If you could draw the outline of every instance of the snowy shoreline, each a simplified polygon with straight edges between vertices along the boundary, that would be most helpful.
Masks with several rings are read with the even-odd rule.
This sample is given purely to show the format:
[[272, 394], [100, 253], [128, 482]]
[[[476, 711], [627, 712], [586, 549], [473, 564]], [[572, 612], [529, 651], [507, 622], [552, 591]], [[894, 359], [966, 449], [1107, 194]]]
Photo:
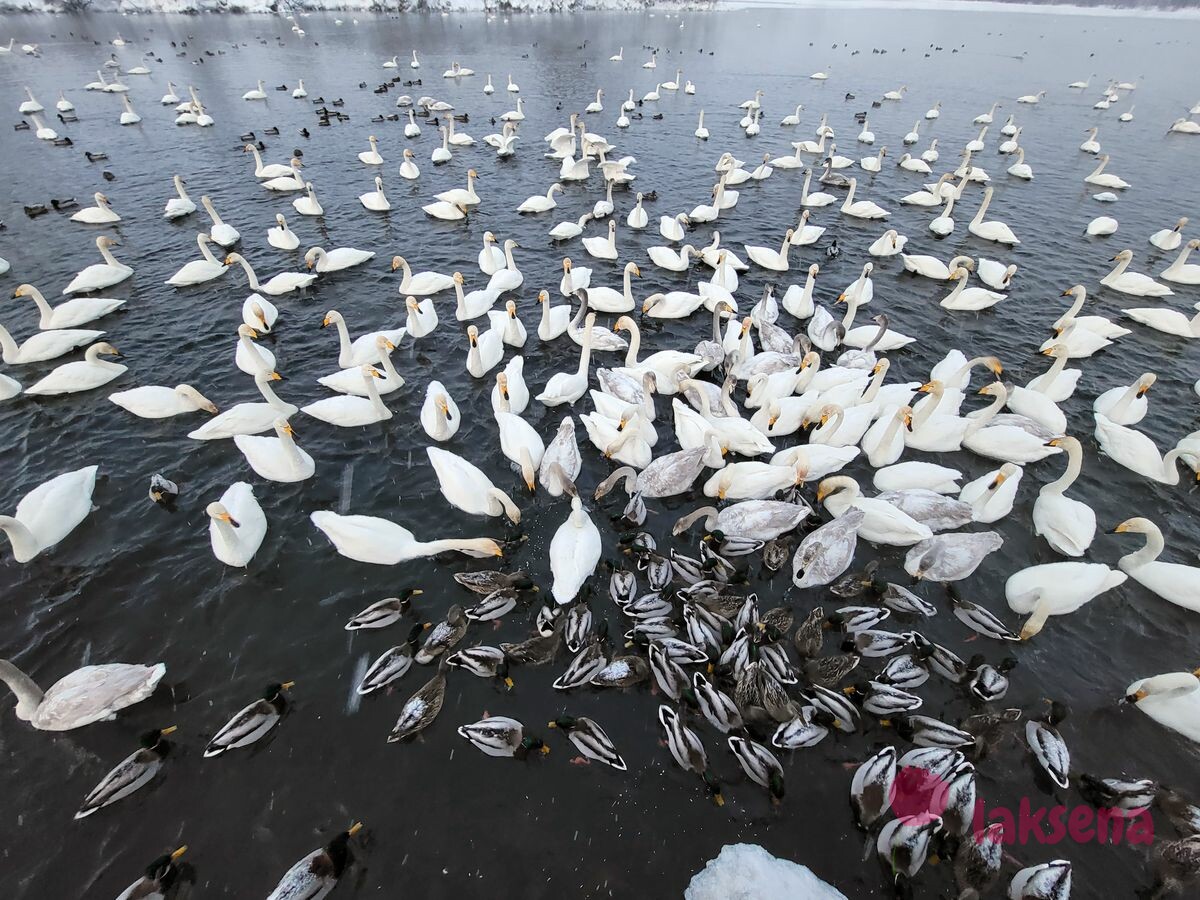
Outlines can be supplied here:
[[485, 4], [482, 0], [408, 0], [407, 8], [381, 8], [376, 0], [220, 0], [73, 0], [87, 7], [65, 11], [62, 0], [0, 0], [0, 14], [179, 14], [276, 15], [320, 13], [348, 13], [392, 16], [401, 13], [524, 14], [602, 11], [665, 13], [694, 13], [765, 9], [783, 10], [820, 9], [903, 9], [953, 11], [1019, 11], [1031, 14], [1109, 17], [1146, 16], [1200, 19], [1200, 9], [1135, 5], [1030, 4], [1014, 0], [681, 0], [675, 3], [664, 0], [513, 0], [502, 6], [491, 0]]

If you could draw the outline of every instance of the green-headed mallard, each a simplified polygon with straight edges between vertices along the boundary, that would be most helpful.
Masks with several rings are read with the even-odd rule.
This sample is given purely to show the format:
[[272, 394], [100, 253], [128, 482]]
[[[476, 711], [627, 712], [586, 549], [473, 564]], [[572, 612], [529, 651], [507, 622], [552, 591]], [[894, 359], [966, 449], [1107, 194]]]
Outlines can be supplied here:
[[412, 627], [405, 643], [388, 649], [374, 661], [363, 676], [356, 690], [359, 695], [367, 695], [383, 688], [400, 678], [411, 668], [419, 637], [424, 630], [431, 627], [430, 623], [417, 623]]
[[293, 686], [294, 682], [268, 684], [261, 698], [241, 709], [211, 739], [204, 752], [205, 757], [219, 756], [230, 750], [249, 746], [264, 737], [278, 725], [287, 707], [287, 698], [284, 692]]
[[142, 877], [130, 885], [118, 896], [116, 900], [162, 900], [178, 879], [180, 868], [175, 864], [188, 848], [185, 844], [169, 854], [165, 854], [152, 861], [146, 868]]
[[461, 726], [457, 730], [459, 735], [465, 738], [488, 756], [522, 758], [532, 750], [538, 750], [544, 754], [550, 753], [549, 748], [538, 738], [525, 735], [523, 724], [516, 720], [505, 716], [491, 716], [475, 723]]
[[606, 733], [595, 721], [585, 717], [561, 716], [548, 724], [548, 727], [561, 729], [584, 757], [600, 762], [620, 771], [626, 771], [627, 767], [623, 759]]
[[361, 823], [356, 823], [347, 830], [339, 834], [324, 847], [313, 851], [293, 865], [285, 874], [267, 900], [321, 900], [333, 889], [353, 857], [349, 844], [350, 839], [362, 829]]
[[140, 748], [123, 760], [107, 774], [87, 796], [74, 818], [79, 819], [89, 816], [102, 808], [125, 798], [150, 782], [158, 772], [172, 745], [164, 738], [176, 730], [176, 725], [165, 728], [144, 733], [140, 739]]
[[503, 651], [495, 647], [479, 645], [450, 653], [446, 658], [447, 665], [461, 669], [482, 678], [501, 678], [510, 690], [514, 682], [509, 675], [508, 661]]

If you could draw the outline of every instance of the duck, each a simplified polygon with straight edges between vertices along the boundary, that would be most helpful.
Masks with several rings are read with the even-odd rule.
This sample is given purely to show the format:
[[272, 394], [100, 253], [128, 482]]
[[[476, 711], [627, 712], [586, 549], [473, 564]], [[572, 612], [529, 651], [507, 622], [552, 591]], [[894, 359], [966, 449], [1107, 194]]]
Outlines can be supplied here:
[[523, 758], [531, 751], [536, 750], [546, 755], [551, 750], [538, 738], [525, 735], [524, 726], [517, 720], [504, 716], [492, 715], [472, 724], [459, 726], [456, 732], [486, 754], [494, 757]]
[[61, 678], [45, 691], [8, 659], [0, 659], [0, 678], [16, 696], [15, 716], [41, 731], [67, 731], [115, 718], [117, 712], [144, 700], [152, 695], [166, 672], [166, 665], [160, 662], [153, 665], [114, 663], [84, 666]]
[[85, 297], [87, 298], [73, 298], [51, 307], [39, 290], [31, 284], [26, 283], [18, 286], [13, 294], [13, 298], [30, 297], [39, 309], [39, 330], [70, 329], [96, 320], [122, 307], [126, 302], [122, 299]]
[[1118, 524], [1110, 533], [1117, 534], [1133, 533], [1146, 535], [1146, 543], [1141, 549], [1121, 557], [1117, 566], [1132, 579], [1164, 599], [1176, 605], [1194, 612], [1200, 612], [1200, 567], [1164, 562], [1158, 559], [1165, 547], [1165, 542], [1160, 528], [1152, 521], [1143, 517], [1133, 517]]
[[218, 411], [216, 406], [191, 385], [181, 384], [173, 388], [154, 385], [135, 388], [110, 394], [107, 398], [115, 404], [141, 418], [152, 419], [160, 419], [202, 411], [215, 415]]
[[105, 235], [96, 237], [95, 244], [105, 262], [86, 267], [77, 274], [62, 292], [64, 295], [74, 293], [83, 293], [105, 289], [128, 279], [133, 273], [133, 269], [119, 262], [112, 254], [110, 248], [119, 245], [117, 241]]
[[391, 263], [391, 270], [403, 269], [403, 276], [398, 290], [400, 294], [426, 297], [454, 287], [454, 281], [452, 277], [441, 273], [430, 271], [424, 271], [413, 274], [406, 259], [401, 256], [394, 256]]
[[261, 545], [267, 531], [267, 520], [249, 484], [245, 482], [235, 482], [223, 494], [220, 500], [209, 504], [205, 511], [210, 519], [209, 529], [211, 545], [215, 558], [229, 566], [239, 568], [247, 567]]
[[318, 277], [316, 273], [303, 273], [285, 272], [274, 275], [264, 284], [260, 284], [255, 272], [248, 262], [240, 254], [235, 252], [227, 255], [224, 261], [225, 266], [236, 264], [240, 265], [246, 276], [250, 287], [252, 291], [265, 293], [272, 296], [278, 296], [307, 288]]
[[253, 379], [265, 402], [238, 404], [219, 414], [188, 434], [189, 438], [197, 440], [210, 440], [230, 438], [237, 434], [254, 434], [264, 432], [272, 428], [275, 420], [280, 417], [289, 417], [299, 411], [297, 407], [280, 399], [270, 386], [272, 381], [281, 380], [282, 376], [273, 372], [257, 372]]
[[335, 838], [322, 848], [313, 851], [295, 863], [283, 876], [267, 900], [289, 900], [302, 897], [318, 898], [327, 895], [337, 884], [353, 857], [348, 842], [362, 829], [362, 824], [357, 822], [348, 829], [339, 833]]
[[1010, 576], [1005, 585], [1005, 597], [1010, 608], [1015, 612], [1029, 615], [1020, 633], [1021, 640], [1027, 640], [1040, 633], [1049, 617], [1072, 613], [1099, 595], [1123, 584], [1127, 579], [1127, 574], [1100, 563], [1058, 562], [1027, 567]]
[[329, 510], [317, 510], [310, 514], [311, 523], [328, 538], [340, 555], [361, 562], [390, 566], [451, 551], [475, 558], [503, 556], [500, 546], [491, 538], [459, 538], [418, 541], [410, 530], [383, 518], [359, 515], [342, 515]]
[[196, 236], [202, 258], [187, 263], [174, 273], [165, 283], [177, 287], [194, 285], [208, 282], [224, 275], [227, 270], [226, 266], [211, 253], [207, 246], [212, 242], [208, 235], [201, 233]]
[[121, 356], [115, 347], [107, 342], [98, 342], [88, 347], [84, 360], [62, 364], [25, 390], [24, 394], [47, 396], [81, 392], [103, 386], [127, 371], [127, 366], [100, 359], [101, 355]]
[[186, 851], [188, 846], [184, 845], [167, 854], [160, 855], [146, 867], [142, 876], [126, 888], [117, 900], [135, 900], [135, 898], [146, 898], [146, 900], [155, 900], [166, 895], [179, 879], [180, 869], [176, 864]]
[[294, 686], [294, 682], [272, 683], [266, 687], [260, 698], [241, 709], [211, 738], [203, 753], [206, 758], [220, 756], [231, 750], [247, 747], [262, 739], [277, 727], [288, 707], [288, 698], [285, 692]]
[[362, 365], [359, 370], [365, 387], [366, 396], [342, 395], [326, 398], [304, 406], [300, 411], [327, 423], [343, 427], [355, 427], [373, 424], [390, 419], [393, 414], [383, 402], [374, 383], [374, 379], [384, 379], [383, 374], [370, 365]]

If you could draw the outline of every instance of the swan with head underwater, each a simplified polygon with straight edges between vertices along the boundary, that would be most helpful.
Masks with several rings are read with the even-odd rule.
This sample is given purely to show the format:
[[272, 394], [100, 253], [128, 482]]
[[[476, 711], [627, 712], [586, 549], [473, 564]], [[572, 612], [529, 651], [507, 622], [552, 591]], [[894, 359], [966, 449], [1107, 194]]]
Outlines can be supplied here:
[[333, 544], [339, 554], [356, 561], [381, 565], [392, 565], [445, 552], [457, 552], [473, 558], [499, 557], [503, 555], [500, 545], [490, 538], [460, 538], [425, 541], [418, 541], [412, 532], [398, 524], [382, 518], [358, 515], [341, 515], [329, 510], [319, 510], [310, 514], [310, 520]]
[[602, 556], [602, 543], [599, 531], [583, 506], [577, 490], [572, 482], [567, 481], [564, 486], [571, 499], [571, 513], [552, 537], [549, 550], [551, 571], [553, 576], [552, 595], [558, 604], [565, 605], [575, 600], [584, 584], [593, 573]]
[[451, 505], [470, 514], [493, 517], [504, 515], [515, 525], [521, 522], [520, 511], [508, 495], [498, 489], [480, 469], [464, 458], [447, 450], [432, 446], [425, 449], [433, 467], [442, 494]]

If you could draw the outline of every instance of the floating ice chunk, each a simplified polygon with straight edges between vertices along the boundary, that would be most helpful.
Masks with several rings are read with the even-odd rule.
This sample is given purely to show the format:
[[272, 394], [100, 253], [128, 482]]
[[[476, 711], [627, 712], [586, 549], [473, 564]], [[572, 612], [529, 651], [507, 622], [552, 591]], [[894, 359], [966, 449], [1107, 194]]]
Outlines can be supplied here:
[[845, 895], [813, 874], [807, 867], [785, 859], [776, 858], [762, 847], [754, 844], [725, 845], [716, 859], [709, 861], [702, 870], [693, 877], [684, 894], [685, 900], [846, 900]]

